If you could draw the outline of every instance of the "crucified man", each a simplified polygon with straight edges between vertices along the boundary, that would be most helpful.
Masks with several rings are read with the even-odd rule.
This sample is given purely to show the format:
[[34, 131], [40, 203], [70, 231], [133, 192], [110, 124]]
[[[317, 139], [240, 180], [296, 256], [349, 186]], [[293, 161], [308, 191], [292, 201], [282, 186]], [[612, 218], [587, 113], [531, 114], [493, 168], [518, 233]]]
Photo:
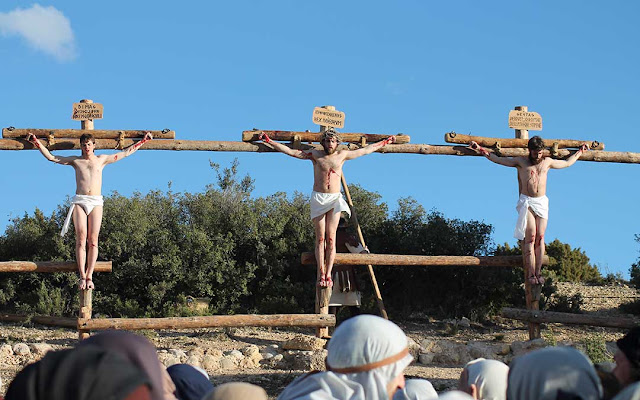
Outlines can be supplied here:
[[98, 238], [101, 225], [103, 210], [103, 198], [101, 194], [102, 178], [102, 171], [105, 166], [120, 160], [134, 153], [145, 143], [153, 139], [151, 132], [146, 132], [144, 138], [120, 152], [108, 155], [94, 155], [95, 139], [92, 134], [85, 133], [80, 138], [81, 156], [60, 157], [52, 155], [33, 133], [29, 133], [26, 138], [30, 142], [40, 151], [47, 160], [58, 164], [71, 166], [75, 169], [76, 183], [76, 195], [72, 198], [70, 209], [61, 232], [61, 237], [67, 232], [72, 216], [74, 224], [76, 237], [76, 259], [80, 275], [79, 289], [84, 290], [95, 288], [92, 278], [98, 254]]
[[493, 162], [502, 165], [517, 168], [520, 191], [519, 198], [516, 208], [518, 215], [514, 237], [519, 240], [524, 240], [523, 250], [528, 279], [531, 284], [544, 284], [544, 279], [541, 275], [542, 262], [545, 251], [544, 236], [547, 226], [549, 201], [546, 195], [547, 176], [549, 169], [557, 169], [566, 168], [574, 164], [579, 158], [582, 153], [588, 150], [587, 144], [582, 144], [579, 150], [564, 160], [556, 160], [546, 157], [543, 153], [545, 146], [541, 137], [535, 136], [528, 141], [529, 156], [523, 157], [500, 157], [482, 147], [473, 140], [470, 144], [470, 148], [483, 155]]
[[317, 284], [321, 287], [333, 287], [333, 282], [331, 275], [336, 253], [336, 233], [342, 210], [350, 214], [350, 208], [340, 193], [342, 169], [344, 162], [374, 152], [387, 144], [395, 142], [395, 135], [383, 140], [355, 150], [338, 150], [338, 145], [342, 142], [339, 135], [333, 128], [322, 133], [321, 142], [323, 150], [295, 150], [272, 140], [265, 133], [261, 133], [259, 138], [280, 152], [296, 158], [312, 161], [314, 169], [314, 183], [311, 198], [311, 216], [314, 226], [316, 240], [315, 247], [315, 255], [317, 263]]

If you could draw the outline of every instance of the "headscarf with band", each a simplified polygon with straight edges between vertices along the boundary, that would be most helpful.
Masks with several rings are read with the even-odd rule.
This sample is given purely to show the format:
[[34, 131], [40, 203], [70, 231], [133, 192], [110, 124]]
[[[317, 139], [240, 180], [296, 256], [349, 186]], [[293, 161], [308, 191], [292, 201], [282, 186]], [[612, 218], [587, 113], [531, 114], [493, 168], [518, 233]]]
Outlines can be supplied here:
[[408, 351], [408, 340], [403, 331], [394, 323], [374, 315], [361, 315], [345, 321], [336, 329], [328, 345], [327, 371], [303, 376], [296, 379], [280, 394], [279, 400], [301, 399], [318, 400], [322, 399], [367, 400], [388, 400], [387, 386], [413, 361]]

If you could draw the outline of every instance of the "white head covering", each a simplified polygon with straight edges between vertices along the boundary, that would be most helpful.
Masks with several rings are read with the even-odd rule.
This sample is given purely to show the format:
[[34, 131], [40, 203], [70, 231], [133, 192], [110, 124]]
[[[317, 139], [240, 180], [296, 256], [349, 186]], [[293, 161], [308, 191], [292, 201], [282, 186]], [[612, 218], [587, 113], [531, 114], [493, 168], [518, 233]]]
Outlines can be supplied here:
[[328, 371], [319, 373], [305, 375], [296, 379], [279, 395], [278, 400], [302, 399], [317, 400], [333, 399], [352, 400], [388, 400], [387, 385], [400, 375], [413, 359], [408, 352], [408, 343], [406, 335], [398, 326], [389, 321], [373, 315], [361, 315], [346, 320], [337, 328], [328, 344], [328, 354], [326, 362]]
[[426, 400], [437, 399], [438, 395], [430, 382], [425, 379], [409, 379], [405, 381], [405, 388], [397, 390], [393, 397], [393, 400]]
[[537, 350], [514, 359], [511, 365], [508, 378], [507, 399], [514, 400], [524, 399], [531, 400], [555, 400], [563, 397], [567, 398], [578, 396], [583, 400], [597, 400], [602, 397], [603, 391], [599, 379], [591, 361], [579, 351], [570, 347], [550, 347], [543, 349]]
[[437, 400], [474, 400], [474, 398], [468, 394], [462, 391], [457, 390], [453, 390], [444, 393], [439, 396]]
[[612, 399], [614, 400], [640, 400], [640, 381], [630, 385], [625, 388]]
[[[468, 388], [473, 384], [476, 385], [478, 399], [483, 400], [506, 400], [507, 383], [509, 368], [506, 364], [496, 360], [488, 360], [481, 357], [466, 364], [463, 371], [459, 388], [468, 392]], [[466, 382], [462, 381], [465, 375], [466, 370]]]

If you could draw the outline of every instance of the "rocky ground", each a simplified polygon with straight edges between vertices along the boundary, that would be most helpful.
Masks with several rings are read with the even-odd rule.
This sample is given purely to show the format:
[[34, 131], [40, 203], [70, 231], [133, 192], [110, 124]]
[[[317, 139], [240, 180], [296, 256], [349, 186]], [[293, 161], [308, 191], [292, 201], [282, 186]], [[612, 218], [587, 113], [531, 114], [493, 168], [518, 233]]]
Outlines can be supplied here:
[[[160, 360], [167, 366], [181, 361], [205, 368], [215, 385], [231, 381], [247, 381], [264, 387], [272, 399], [293, 379], [306, 371], [324, 368], [325, 342], [312, 336], [313, 332], [309, 329], [233, 328], [229, 329], [203, 329], [184, 331], [140, 331], [157, 346]], [[425, 316], [417, 315], [406, 321], [396, 321], [411, 339], [411, 350], [416, 361], [405, 371], [407, 377], [417, 377], [429, 379], [438, 391], [454, 387], [464, 364], [472, 359], [480, 357], [499, 359], [508, 362], [514, 357], [531, 349], [553, 344], [569, 344], [584, 349], [587, 342], [606, 342], [609, 356], [615, 351], [615, 341], [624, 333], [619, 330], [594, 327], [572, 327], [553, 324], [542, 325], [542, 339], [529, 342], [526, 324], [497, 317], [485, 324], [476, 324], [466, 320], [435, 321]], [[4, 383], [0, 393], [4, 393], [8, 384], [19, 370], [29, 363], [39, 359], [49, 350], [70, 347], [76, 342], [77, 332], [66, 329], [3, 323], [0, 327], [0, 377]], [[639, 295], [637, 290], [623, 285], [613, 286], [589, 286], [559, 283], [559, 294], [572, 295], [580, 292], [584, 299], [584, 312], [602, 315], [621, 315], [618, 306], [622, 303], [635, 300]]]

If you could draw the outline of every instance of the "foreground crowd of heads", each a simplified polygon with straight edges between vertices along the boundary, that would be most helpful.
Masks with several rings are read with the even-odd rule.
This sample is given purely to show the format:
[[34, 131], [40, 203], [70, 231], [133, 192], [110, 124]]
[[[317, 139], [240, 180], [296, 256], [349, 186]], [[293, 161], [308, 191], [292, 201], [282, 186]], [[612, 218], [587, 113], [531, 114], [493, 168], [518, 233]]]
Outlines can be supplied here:
[[[496, 400], [640, 400], [640, 328], [635, 328], [617, 342], [619, 349], [615, 356], [615, 368], [597, 368], [579, 351], [570, 347], [551, 347], [534, 351], [514, 359], [510, 367], [497, 360], [478, 359], [468, 363], [461, 373], [458, 389], [438, 394], [429, 381], [421, 379], [404, 379], [404, 370], [412, 361], [406, 336], [400, 328], [391, 322], [372, 315], [362, 315], [343, 322], [336, 330], [328, 345], [326, 371], [306, 374], [295, 379], [279, 396], [279, 400], [305, 399], [316, 400], [333, 399], [418, 400], [429, 399], [466, 400], [473, 399]], [[145, 338], [128, 332], [110, 331], [99, 334], [79, 343], [75, 348], [51, 352], [39, 361], [25, 367], [10, 384], [6, 393], [6, 400], [122, 400], [205, 400], [268, 399], [265, 390], [253, 384], [237, 382], [213, 386], [204, 370], [185, 364], [178, 364], [165, 369], [158, 359], [155, 347]]]

